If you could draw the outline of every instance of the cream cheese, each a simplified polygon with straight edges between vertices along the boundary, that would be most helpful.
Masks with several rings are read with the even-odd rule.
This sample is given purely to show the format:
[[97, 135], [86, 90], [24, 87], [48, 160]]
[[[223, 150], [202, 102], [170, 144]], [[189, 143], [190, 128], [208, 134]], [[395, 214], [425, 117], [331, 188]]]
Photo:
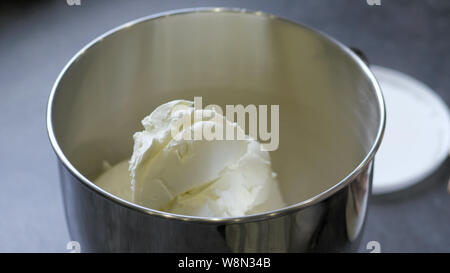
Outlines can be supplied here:
[[223, 132], [225, 128], [232, 128], [236, 132], [242, 129], [213, 110], [195, 109], [192, 101], [177, 100], [161, 105], [142, 121], [145, 130], [134, 134], [134, 147], [132, 156], [129, 162], [129, 178], [125, 178], [125, 163], [122, 162], [110, 169], [97, 179], [96, 184], [114, 194], [143, 206], [155, 209], [178, 214], [211, 217], [233, 217], [259, 213], [285, 207], [277, 182], [276, 175], [272, 170], [269, 152], [261, 150], [259, 142], [247, 136], [243, 140], [197, 139], [193, 136], [205, 136], [205, 129]]

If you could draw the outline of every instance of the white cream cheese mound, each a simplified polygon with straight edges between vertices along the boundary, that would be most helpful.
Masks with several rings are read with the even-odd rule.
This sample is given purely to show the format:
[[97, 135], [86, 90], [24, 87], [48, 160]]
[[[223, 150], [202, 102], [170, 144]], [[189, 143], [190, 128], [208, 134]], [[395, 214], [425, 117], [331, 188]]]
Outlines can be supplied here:
[[131, 182], [130, 174], [128, 170], [129, 164], [128, 160], [125, 160], [112, 167], [104, 166], [105, 171], [95, 180], [95, 184], [100, 187], [104, 190], [125, 200], [132, 202], [132, 196], [130, 184]]
[[[142, 121], [145, 130], [135, 133], [133, 154], [129, 163], [129, 172], [131, 178], [126, 179], [126, 163], [122, 162], [108, 170], [97, 179], [96, 184], [112, 194], [146, 207], [178, 214], [209, 217], [233, 217], [259, 213], [285, 207], [275, 175], [272, 170], [269, 153], [261, 150], [259, 142], [247, 136], [244, 140], [208, 140], [204, 137], [200, 140], [194, 140], [194, 136], [203, 134], [205, 127], [226, 131], [225, 126], [229, 126], [235, 130], [243, 130], [238, 126], [212, 110], [195, 109], [191, 101], [177, 100], [161, 105]], [[179, 126], [180, 121], [190, 119], [190, 126]], [[192, 137], [185, 137], [190, 132]], [[193, 113], [201, 114], [200, 118]]]

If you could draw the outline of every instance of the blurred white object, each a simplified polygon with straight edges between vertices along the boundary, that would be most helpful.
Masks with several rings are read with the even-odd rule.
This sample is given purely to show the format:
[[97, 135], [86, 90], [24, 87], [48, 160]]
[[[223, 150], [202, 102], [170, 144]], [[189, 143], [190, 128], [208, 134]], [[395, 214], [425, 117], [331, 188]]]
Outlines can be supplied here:
[[384, 194], [400, 190], [417, 183], [421, 181], [436, 170], [448, 156], [450, 145], [450, 119], [447, 105], [426, 85], [409, 76], [394, 70], [377, 66], [370, 66], [380, 84], [386, 103], [387, 118], [385, 135], [379, 151], [376, 156], [373, 189], [373, 194]]

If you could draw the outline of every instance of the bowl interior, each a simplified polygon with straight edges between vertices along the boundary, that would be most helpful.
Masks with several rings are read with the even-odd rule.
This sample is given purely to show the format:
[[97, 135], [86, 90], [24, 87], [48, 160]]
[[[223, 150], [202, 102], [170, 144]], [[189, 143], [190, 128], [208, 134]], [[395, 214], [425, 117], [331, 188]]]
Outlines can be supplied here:
[[374, 144], [381, 122], [381, 114], [374, 84], [361, 68], [361, 64], [335, 43], [311, 30], [284, 20], [254, 13], [200, 11], [163, 16], [126, 27], [101, 39], [82, 52], [67, 69], [56, 88], [51, 116], [54, 134], [63, 153], [75, 168], [92, 181], [101, 173], [103, 160], [115, 163], [131, 156], [134, 132], [142, 130], [140, 121], [160, 104], [176, 99], [191, 99], [195, 96], [202, 96], [204, 105], [217, 104], [224, 108], [228, 104], [280, 105], [280, 133], [279, 148], [271, 153], [273, 169], [277, 174], [285, 200], [291, 205], [312, 197], [333, 186], [353, 171], [362, 161]]

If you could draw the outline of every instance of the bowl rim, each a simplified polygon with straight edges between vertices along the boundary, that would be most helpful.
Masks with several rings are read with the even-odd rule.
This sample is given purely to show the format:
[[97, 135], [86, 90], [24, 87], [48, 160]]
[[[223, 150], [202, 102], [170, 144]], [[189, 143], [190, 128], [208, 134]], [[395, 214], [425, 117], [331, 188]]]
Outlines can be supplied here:
[[[329, 197], [346, 186], [368, 166], [372, 162], [373, 158], [381, 143], [384, 134], [386, 119], [386, 115], [385, 104], [381, 89], [374, 75], [364, 61], [348, 47], [324, 33], [311, 27], [302, 24], [279, 16], [260, 11], [255, 11], [242, 8], [222, 7], [198, 7], [194, 8], [190, 8], [170, 10], [138, 18], [118, 26], [102, 34], [88, 43], [71, 58], [61, 71], [53, 85], [48, 101], [46, 117], [47, 131], [51, 145], [59, 160], [62, 165], [85, 186], [109, 200], [127, 208], [146, 214], [163, 218], [169, 220], [178, 220], [206, 224], [227, 224], [260, 221], [285, 215], [314, 205]], [[212, 217], [192, 216], [169, 213], [149, 208], [127, 201], [109, 193], [96, 185], [79, 172], [70, 162], [63, 152], [59, 145], [53, 129], [53, 122], [52, 120], [54, 99], [61, 81], [72, 65], [83, 56], [88, 49], [101, 42], [104, 38], [133, 26], [152, 20], [170, 16], [174, 16], [198, 12], [241, 13], [265, 17], [270, 20], [279, 20], [302, 28], [332, 43], [347, 54], [359, 67], [363, 72], [368, 81], [372, 83], [377, 100], [380, 117], [377, 134], [371, 148], [359, 165], [355, 168], [345, 177], [331, 187], [310, 198], [283, 208], [262, 213], [236, 217]]]

